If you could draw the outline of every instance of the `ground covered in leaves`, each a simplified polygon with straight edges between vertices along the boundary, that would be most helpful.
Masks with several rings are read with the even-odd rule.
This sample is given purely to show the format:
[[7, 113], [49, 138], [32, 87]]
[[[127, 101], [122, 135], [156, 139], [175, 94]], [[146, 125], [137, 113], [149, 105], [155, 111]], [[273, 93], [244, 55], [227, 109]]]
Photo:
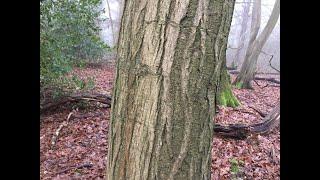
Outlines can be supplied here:
[[[80, 104], [74, 107], [67, 125], [62, 128], [55, 144], [52, 146], [52, 138], [61, 124], [66, 120], [71, 111], [69, 108], [63, 106], [54, 112], [49, 112], [41, 115], [40, 128], [40, 179], [101, 179], [105, 178], [106, 158], [108, 147], [108, 122], [110, 115], [110, 110], [96, 106], [87, 107]], [[212, 161], [212, 180], [219, 180], [236, 178], [245, 179], [280, 179], [280, 131], [276, 128], [274, 132], [266, 136], [252, 136], [245, 140], [222, 139], [218, 138], [213, 138]], [[221, 124], [240, 123], [256, 123], [261, 122], [262, 118], [252, 107], [266, 113], [270, 112], [280, 97], [280, 87], [272, 83], [264, 81], [257, 81], [258, 84], [254, 83], [254, 90], [246, 90], [234, 89], [233, 91], [241, 103], [241, 106], [235, 109], [231, 108], [220, 107], [215, 121]], [[94, 91], [105, 94], [110, 94], [114, 77], [114, 66], [106, 65], [99, 67], [92, 67], [81, 69], [74, 69], [74, 73], [84, 78], [91, 77], [95, 80], [95, 87]]]

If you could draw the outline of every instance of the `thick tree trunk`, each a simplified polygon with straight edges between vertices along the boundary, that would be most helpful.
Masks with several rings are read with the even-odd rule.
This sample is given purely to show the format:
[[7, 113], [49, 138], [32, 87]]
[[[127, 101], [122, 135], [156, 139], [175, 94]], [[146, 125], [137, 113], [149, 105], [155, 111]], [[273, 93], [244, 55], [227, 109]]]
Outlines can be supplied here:
[[254, 40], [252, 45], [250, 48], [248, 47], [247, 53], [239, 74], [236, 79], [234, 83], [237, 87], [242, 88], [252, 88], [251, 83], [251, 82], [254, 78], [254, 76], [256, 69], [258, 58], [261, 51], [265, 43], [270, 35], [272, 31], [275, 26], [280, 14], [280, 0], [276, 0], [275, 4], [270, 17], [265, 27], [262, 32], [256, 40]]
[[233, 10], [234, 0], [169, 0], [165, 1], [155, 0], [143, 0], [139, 1], [127, 0], [125, 2], [121, 25], [118, 48], [117, 70], [112, 101], [112, 112], [110, 124], [107, 175], [107, 180], [136, 179], [210, 179], [212, 139], [213, 135], [213, 118], [215, 111], [215, 98], [222, 60], [221, 55], [226, 49], [224, 42], [228, 36], [224, 30], [230, 26]]
[[236, 51], [235, 55], [232, 62], [231, 67], [236, 68], [237, 68], [240, 61], [240, 54], [245, 44], [246, 34], [247, 30], [247, 26], [249, 17], [250, 6], [251, 4], [251, 0], [247, 1], [249, 2], [243, 3], [243, 8], [241, 16], [242, 18], [240, 30], [240, 36], [237, 50]]

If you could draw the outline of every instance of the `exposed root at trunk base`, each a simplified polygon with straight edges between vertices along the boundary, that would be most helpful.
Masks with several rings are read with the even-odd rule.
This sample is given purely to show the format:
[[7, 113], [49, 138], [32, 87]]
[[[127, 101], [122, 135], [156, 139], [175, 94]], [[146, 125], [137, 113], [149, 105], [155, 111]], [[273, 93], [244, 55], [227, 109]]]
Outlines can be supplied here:
[[219, 124], [215, 124], [214, 129], [215, 134], [219, 137], [225, 138], [242, 139], [246, 139], [249, 135], [258, 134], [265, 135], [271, 132], [276, 127], [280, 124], [280, 101], [271, 112], [265, 117], [264, 116], [263, 122], [255, 124], [248, 125], [240, 124], [232, 124], [224, 126]]

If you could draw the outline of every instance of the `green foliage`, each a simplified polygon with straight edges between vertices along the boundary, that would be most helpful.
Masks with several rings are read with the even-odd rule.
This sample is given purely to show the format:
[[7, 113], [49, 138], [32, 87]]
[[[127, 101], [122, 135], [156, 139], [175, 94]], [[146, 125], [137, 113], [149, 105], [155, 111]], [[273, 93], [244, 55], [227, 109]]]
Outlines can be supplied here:
[[244, 162], [242, 160], [238, 160], [235, 158], [230, 159], [229, 161], [231, 164], [231, 171], [232, 179], [236, 179], [238, 175], [242, 172], [241, 171], [240, 165], [244, 165]]
[[74, 66], [83, 67], [87, 61], [94, 61], [103, 57], [104, 53], [111, 48], [99, 38], [99, 31], [98, 22], [102, 20], [99, 17], [101, 13], [98, 6], [101, 4], [101, 0], [47, 0], [40, 2], [40, 83], [42, 87], [46, 86], [57, 87], [66, 86], [70, 85], [70, 81], [74, 81], [78, 88], [82, 89], [84, 86], [80, 81], [74, 78], [70, 80], [63, 77], [67, 72], [70, 72]]
[[236, 88], [241, 89], [243, 85], [243, 82], [237, 82], [235, 85]]

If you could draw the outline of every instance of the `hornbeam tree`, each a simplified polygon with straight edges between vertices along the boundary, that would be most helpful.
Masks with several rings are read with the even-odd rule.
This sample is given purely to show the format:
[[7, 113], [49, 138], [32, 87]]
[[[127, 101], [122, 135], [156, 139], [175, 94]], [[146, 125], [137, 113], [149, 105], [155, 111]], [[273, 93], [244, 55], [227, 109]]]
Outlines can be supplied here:
[[216, 105], [216, 97], [221, 71], [222, 57], [226, 50], [226, 46], [235, 0], [125, 0], [117, 48], [117, 68], [112, 100], [112, 108], [109, 133], [109, 141], [107, 171], [107, 180], [117, 180], [132, 179], [136, 180], [153, 179], [210, 179], [212, 139], [213, 135], [213, 121]]
[[263, 47], [270, 35], [275, 26], [280, 15], [280, 0], [276, 0], [275, 4], [272, 11], [271, 15], [265, 27], [259, 36], [256, 39], [257, 33], [256, 21], [254, 18], [254, 14], [258, 14], [259, 17], [261, 13], [256, 13], [258, 12], [257, 8], [262, 6], [260, 0], [255, 0], [255, 3], [253, 7], [253, 18], [251, 26], [251, 31], [253, 31], [250, 36], [249, 44], [248, 47], [243, 64], [242, 64], [240, 72], [236, 79], [234, 83], [237, 87], [242, 88], [252, 88], [251, 82], [254, 78], [255, 73], [257, 64], [258, 58]]

